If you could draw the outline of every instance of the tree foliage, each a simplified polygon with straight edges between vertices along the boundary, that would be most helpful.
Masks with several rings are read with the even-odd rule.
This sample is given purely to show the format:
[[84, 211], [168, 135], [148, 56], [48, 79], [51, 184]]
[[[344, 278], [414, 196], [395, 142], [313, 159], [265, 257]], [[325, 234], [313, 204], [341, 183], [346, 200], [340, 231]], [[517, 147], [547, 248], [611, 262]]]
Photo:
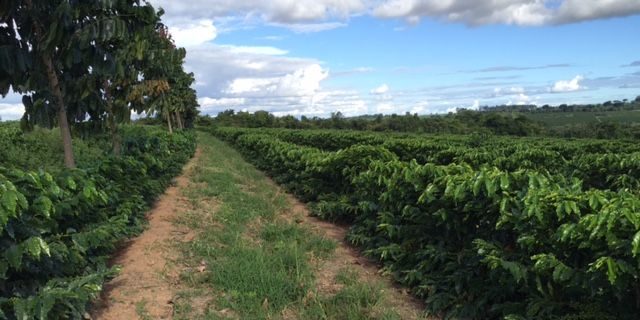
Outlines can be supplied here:
[[[94, 132], [109, 129], [113, 137], [114, 152], [118, 153], [120, 143], [116, 124], [130, 121], [131, 111], [153, 113], [159, 107], [148, 100], [138, 103], [130, 100], [131, 93], [150, 80], [163, 80], [170, 84], [164, 94], [174, 97], [165, 104], [176, 103], [176, 117], [196, 113], [197, 102], [194, 94], [185, 94], [185, 86], [193, 84], [182, 79], [188, 75], [181, 70], [186, 51], [174, 47], [160, 21], [161, 11], [157, 12], [150, 4], [141, 0], [107, 1], [73, 1], [16, 0], [3, 2], [0, 7], [0, 94], [5, 95], [11, 90], [24, 94], [25, 115], [22, 122], [25, 129], [30, 129], [37, 125], [47, 127], [59, 126], [64, 140], [65, 163], [69, 167], [75, 166], [70, 132]], [[161, 79], [147, 71], [154, 69], [163, 69], [168, 61], [163, 57], [177, 57], [170, 59], [172, 72], [165, 73]]]

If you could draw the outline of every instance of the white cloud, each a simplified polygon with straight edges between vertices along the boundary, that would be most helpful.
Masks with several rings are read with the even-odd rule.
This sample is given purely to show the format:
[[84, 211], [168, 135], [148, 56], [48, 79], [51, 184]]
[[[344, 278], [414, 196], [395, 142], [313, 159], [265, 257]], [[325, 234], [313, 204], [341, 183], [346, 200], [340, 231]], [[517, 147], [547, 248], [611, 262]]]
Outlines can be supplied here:
[[246, 103], [246, 99], [242, 98], [223, 98], [217, 99], [215, 98], [206, 97], [198, 99], [198, 103], [202, 106], [212, 107], [225, 106], [238, 106], [243, 105]]
[[507, 24], [527, 26], [537, 26], [549, 24], [563, 24], [589, 20], [626, 16], [640, 13], [640, 1], [628, 0], [496, 0], [492, 1], [458, 0], [387, 0], [375, 7], [373, 13], [376, 17], [389, 18], [402, 18], [411, 23], [416, 23], [422, 17], [429, 17], [454, 22], [460, 22], [470, 25]]
[[244, 110], [251, 112], [266, 110], [278, 115], [287, 115], [328, 116], [331, 112], [340, 111], [347, 116], [368, 113], [367, 104], [355, 91], [335, 90], [322, 89], [322, 82], [329, 77], [329, 71], [324, 69], [318, 61], [271, 54], [246, 47], [222, 46], [208, 44], [190, 50], [187, 60], [188, 69], [195, 71], [199, 81], [203, 85], [198, 87], [199, 96], [204, 97], [199, 100], [203, 113], [214, 115], [227, 109]]
[[169, 30], [175, 42], [178, 47], [193, 47], [214, 40], [217, 36], [217, 30], [212, 20], [201, 20], [196, 23], [192, 23], [178, 24], [170, 27]]
[[257, 16], [268, 22], [274, 22], [287, 24], [318, 21], [333, 18], [347, 18], [353, 14], [363, 12], [366, 8], [365, 0], [272, 0], [268, 1], [260, 0], [244, 0], [240, 1], [224, 0], [193, 0], [186, 2], [171, 0], [150, 0], [154, 5], [162, 7], [172, 15], [200, 18], [208, 18], [225, 17], [233, 15], [244, 16]]
[[280, 55], [284, 55], [288, 54], [288, 51], [273, 47], [265, 46], [241, 46], [221, 45], [220, 47], [227, 49], [233, 53], [238, 54], [244, 54], [267, 55], [271, 55], [275, 56]]
[[274, 78], [281, 77], [314, 64], [319, 64], [317, 60], [288, 57], [282, 53], [286, 52], [277, 48], [219, 45], [208, 43], [189, 49], [186, 60], [186, 70], [195, 73], [198, 84], [196, 88], [200, 97], [208, 97], [219, 98], [223, 91], [227, 90], [229, 86], [235, 79], [250, 78]]
[[555, 93], [570, 92], [577, 91], [585, 88], [580, 84], [584, 80], [584, 76], [579, 75], [577, 76], [571, 80], [565, 80], [557, 81], [551, 89], [550, 87], [550, 91]]
[[25, 107], [21, 104], [14, 104], [0, 103], [0, 119], [3, 121], [13, 120], [17, 120], [21, 119], [25, 111], [24, 108]]
[[398, 107], [393, 104], [388, 102], [384, 102], [382, 103], [378, 103], [375, 108], [375, 113], [378, 114], [386, 114], [397, 113], [398, 111]]
[[450, 0], [446, 1], [436, 0], [388, 0], [373, 10], [375, 16], [386, 18], [406, 18], [410, 23], [414, 23], [422, 17], [431, 17], [456, 22], [461, 22], [472, 25], [492, 24], [499, 23], [525, 25], [540, 25], [545, 23], [550, 12], [545, 6], [543, 1], [536, 0], [488, 1], [462, 0]]
[[628, 16], [640, 13], [640, 1], [634, 0], [564, 0], [557, 12], [552, 22], [557, 24], [570, 23], [598, 19]]
[[300, 33], [301, 34], [306, 33], [310, 33], [326, 31], [346, 27], [347, 25], [346, 23], [338, 22], [326, 22], [324, 23], [287, 23], [289, 24], [281, 23], [271, 23], [270, 25], [286, 28], [296, 33]]
[[480, 106], [480, 100], [475, 100], [473, 104], [470, 109], [474, 110], [478, 110]]
[[324, 80], [329, 76], [328, 71], [323, 70], [318, 64], [314, 64], [280, 77], [264, 78], [242, 78], [234, 79], [229, 86], [226, 92], [233, 95], [254, 95], [258, 93], [263, 95], [289, 97], [306, 96], [311, 96], [315, 94], [320, 87], [320, 82]]
[[521, 94], [525, 92], [524, 88], [522, 87], [512, 87], [508, 90], [512, 93], [516, 93]]
[[390, 89], [388, 85], [386, 84], [384, 84], [374, 89], [372, 89], [370, 93], [374, 95], [384, 95], [388, 93]]
[[428, 112], [429, 110], [429, 105], [430, 105], [428, 101], [427, 101], [416, 104], [410, 111], [410, 113], [415, 114], [423, 114]]
[[532, 101], [531, 97], [523, 93], [520, 93], [516, 95], [513, 100], [509, 100], [506, 104], [507, 105], [521, 105], [530, 104], [533, 102]]

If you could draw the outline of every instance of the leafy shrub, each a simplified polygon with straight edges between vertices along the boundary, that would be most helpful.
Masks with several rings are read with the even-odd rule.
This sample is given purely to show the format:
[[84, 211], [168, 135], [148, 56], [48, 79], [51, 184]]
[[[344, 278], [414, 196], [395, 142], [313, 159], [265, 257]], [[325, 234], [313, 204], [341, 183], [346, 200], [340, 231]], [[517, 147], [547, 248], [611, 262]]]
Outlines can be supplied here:
[[195, 135], [190, 132], [170, 134], [151, 128], [129, 128], [125, 130], [126, 147], [122, 157], [107, 156], [101, 161], [95, 161], [94, 166], [76, 170], [60, 169], [51, 173], [44, 171], [27, 171], [0, 167], [0, 284], [0, 318], [19, 319], [39, 318], [44, 319], [77, 318], [83, 314], [87, 304], [100, 292], [102, 283], [118, 270], [106, 266], [107, 258], [124, 238], [141, 231], [144, 221], [144, 213], [155, 199], [167, 186], [195, 151]]

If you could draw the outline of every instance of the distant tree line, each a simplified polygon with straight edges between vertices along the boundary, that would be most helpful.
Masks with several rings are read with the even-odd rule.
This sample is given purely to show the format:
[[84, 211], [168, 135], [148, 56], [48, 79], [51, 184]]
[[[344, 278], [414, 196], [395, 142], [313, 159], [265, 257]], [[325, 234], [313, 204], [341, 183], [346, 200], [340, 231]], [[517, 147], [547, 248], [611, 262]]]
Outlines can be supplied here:
[[303, 116], [299, 119], [292, 116], [277, 117], [265, 111], [259, 111], [252, 113], [228, 110], [218, 114], [215, 118], [207, 116], [199, 117], [199, 125], [229, 126], [254, 128], [263, 127], [301, 129], [331, 129], [381, 131], [395, 131], [400, 132], [465, 134], [475, 132], [502, 135], [531, 136], [541, 134], [544, 130], [544, 126], [521, 115], [517, 115], [494, 113], [485, 113], [474, 111], [462, 110], [455, 114], [426, 116], [408, 113], [401, 115], [394, 114], [390, 115], [372, 115], [348, 118], [339, 112], [332, 113], [330, 118], [309, 117]]
[[478, 111], [461, 108], [455, 113], [422, 116], [412, 113], [385, 115], [379, 114], [354, 117], [346, 117], [340, 112], [332, 113], [329, 118], [284, 116], [278, 117], [266, 111], [258, 111], [253, 113], [228, 110], [219, 113], [216, 117], [207, 116], [198, 116], [197, 124], [205, 126], [225, 126], [254, 128], [263, 127], [301, 129], [331, 129], [445, 134], [467, 134], [472, 133], [523, 136], [545, 136], [571, 138], [624, 139], [640, 139], [640, 124], [629, 124], [607, 121], [592, 123], [572, 123], [558, 127], [547, 126], [542, 122], [527, 117], [527, 113], [584, 112], [603, 112], [640, 110], [640, 96], [632, 100], [607, 101], [599, 104], [545, 106], [527, 105], [481, 107]]
[[575, 105], [562, 104], [558, 106], [551, 106], [547, 104], [540, 106], [534, 104], [520, 105], [509, 105], [487, 106], [483, 106], [478, 110], [485, 112], [512, 112], [535, 113], [575, 112], [598, 112], [621, 111], [640, 110], [640, 96], [638, 96], [633, 100], [626, 99], [620, 100], [608, 101], [596, 104], [573, 104]]

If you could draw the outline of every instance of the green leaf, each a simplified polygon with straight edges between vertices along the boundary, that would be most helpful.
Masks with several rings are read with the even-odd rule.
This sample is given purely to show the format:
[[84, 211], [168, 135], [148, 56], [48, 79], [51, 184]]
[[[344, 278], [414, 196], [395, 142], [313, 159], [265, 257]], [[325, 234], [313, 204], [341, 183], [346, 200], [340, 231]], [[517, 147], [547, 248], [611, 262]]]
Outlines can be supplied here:
[[43, 195], [34, 200], [33, 207], [31, 208], [35, 208], [37, 212], [48, 218], [50, 218], [53, 210], [53, 202], [47, 197]]
[[592, 193], [590, 197], [589, 198], [589, 204], [590, 208], [598, 210], [597, 209], [599, 208], [597, 207], [599, 204], [599, 200], [595, 193], [593, 195]]
[[509, 199], [507, 198], [503, 198], [500, 203], [500, 212], [503, 214], [505, 214], [507, 210], [507, 207], [509, 203]]
[[17, 192], [13, 190], [9, 190], [5, 192], [4, 192], [1, 198], [0, 199], [0, 204], [7, 210], [10, 215], [15, 216], [16, 211], [18, 202], [18, 192]]
[[14, 309], [14, 313], [17, 320], [29, 320], [33, 318], [29, 311], [28, 300], [20, 299], [15, 299], [14, 301], [13, 299]]
[[616, 263], [610, 258], [609, 257], [606, 261], [607, 265], [607, 273], [608, 279], [612, 285], [616, 282], [618, 276], [617, 271], [618, 269]]
[[638, 257], [637, 256], [640, 252], [640, 231], [638, 231], [633, 238], [632, 243], [632, 253], [634, 257]]
[[22, 256], [23, 254], [21, 248], [18, 246], [14, 245], [8, 248], [5, 252], [5, 257], [9, 264], [13, 269], [18, 270], [21, 266], [22, 260]]
[[85, 186], [83, 189], [83, 196], [87, 199], [91, 199], [92, 194], [95, 192], [95, 188], [89, 187], [90, 186]]
[[494, 195], [497, 189], [495, 184], [493, 180], [491, 179], [486, 179], [485, 182], [485, 186], [487, 191], [487, 195], [491, 196]]
[[75, 191], [77, 187], [76, 183], [70, 176], [67, 180], [67, 184], [69, 188], [70, 189]]
[[569, 204], [570, 208], [575, 214], [579, 214], [580, 212], [579, 208], [578, 207], [576, 202], [574, 201], [570, 201]]
[[45, 294], [41, 299], [40, 303], [39, 318], [41, 320], [45, 320], [49, 319], [49, 313], [53, 308], [55, 304], [56, 300], [54, 296], [50, 294]]
[[472, 190], [474, 195], [476, 196], [479, 195], [480, 190], [481, 186], [485, 179], [484, 172], [481, 172], [474, 182]]
[[42, 238], [38, 237], [33, 237], [28, 240], [25, 243], [28, 252], [31, 256], [35, 258], [39, 258], [43, 253], [48, 256], [50, 256], [50, 250], [47, 244]]
[[509, 189], [510, 185], [510, 183], [509, 178], [507, 174], [503, 174], [500, 178], [500, 188], [505, 191]]

